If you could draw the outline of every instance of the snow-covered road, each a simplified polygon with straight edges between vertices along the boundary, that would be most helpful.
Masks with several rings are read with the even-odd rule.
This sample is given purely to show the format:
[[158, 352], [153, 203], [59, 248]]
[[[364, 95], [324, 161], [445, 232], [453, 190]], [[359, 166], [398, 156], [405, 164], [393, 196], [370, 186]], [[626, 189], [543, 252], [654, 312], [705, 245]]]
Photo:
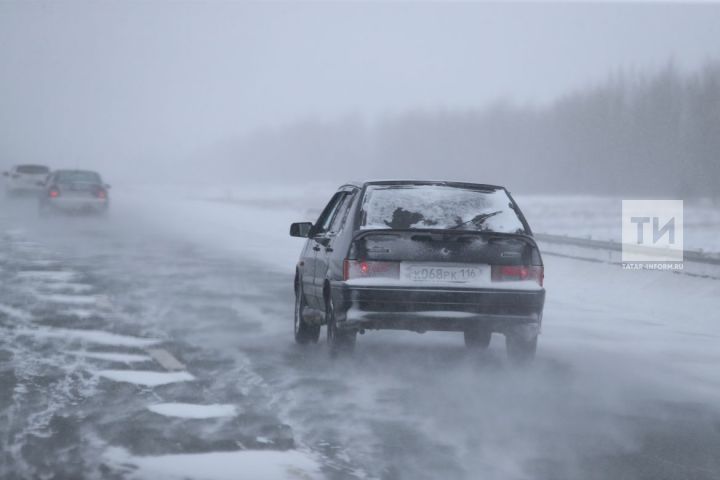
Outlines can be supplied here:
[[305, 349], [292, 344], [292, 268], [302, 243], [287, 236], [288, 222], [310, 215], [326, 192], [308, 192], [308, 205], [273, 199], [273, 193], [226, 202], [171, 197], [141, 190], [116, 192], [111, 216], [107, 219], [63, 218], [39, 222], [29, 202], [0, 203], [0, 478], [160, 478], [257, 479], [269, 478], [496, 479], [717, 479], [720, 469], [720, 282], [660, 272], [626, 271], [617, 266], [549, 256], [545, 257], [548, 295], [538, 358], [531, 369], [514, 369], [507, 364], [500, 336], [483, 356], [466, 352], [460, 335], [370, 332], [360, 337], [354, 357], [331, 361], [322, 343]]

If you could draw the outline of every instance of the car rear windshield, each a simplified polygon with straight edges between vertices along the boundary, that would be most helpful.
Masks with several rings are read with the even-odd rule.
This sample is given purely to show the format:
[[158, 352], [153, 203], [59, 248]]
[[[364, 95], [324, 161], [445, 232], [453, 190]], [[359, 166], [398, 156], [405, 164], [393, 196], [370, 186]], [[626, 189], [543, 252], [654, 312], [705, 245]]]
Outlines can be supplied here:
[[504, 189], [487, 190], [447, 185], [427, 185], [411, 184], [409, 185], [371, 185], [366, 188], [362, 210], [361, 229], [448, 229], [501, 232], [506, 233], [525, 233], [525, 229], [517, 214], [511, 205], [511, 200]]
[[34, 165], [23, 165], [16, 168], [17, 173], [33, 175], [48, 174], [49, 172], [49, 168], [44, 166]]
[[58, 182], [63, 183], [101, 183], [101, 178], [97, 173], [88, 171], [62, 171], [57, 173], [56, 178]]

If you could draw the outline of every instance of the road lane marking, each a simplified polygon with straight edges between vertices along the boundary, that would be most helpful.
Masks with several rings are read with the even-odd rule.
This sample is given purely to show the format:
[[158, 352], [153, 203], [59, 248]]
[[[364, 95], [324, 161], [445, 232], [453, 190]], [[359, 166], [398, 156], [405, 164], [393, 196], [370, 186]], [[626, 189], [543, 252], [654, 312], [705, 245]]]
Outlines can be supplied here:
[[171, 353], [164, 349], [147, 349], [146, 352], [154, 359], [164, 368], [169, 371], [174, 371], [185, 370], [186, 366], [175, 357]]
[[151, 371], [129, 370], [102, 370], [97, 372], [98, 376], [115, 381], [128, 383], [150, 387], [160, 386], [172, 383], [196, 380], [194, 376], [187, 372], [161, 372]]
[[200, 478], [216, 480], [236, 480], [240, 478], [249, 478], [257, 480], [273, 479], [296, 480], [303, 480], [323, 478], [320, 463], [311, 452], [300, 450], [245, 450], [197, 453], [177, 453], [161, 455], [134, 455], [121, 447], [109, 447], [103, 454], [103, 459], [113, 472], [126, 473], [133, 478], [156, 478], [173, 479]]
[[151, 357], [144, 355], [111, 352], [89, 351], [69, 351], [66, 353], [85, 358], [121, 363], [128, 363], [147, 362], [151, 361]]
[[161, 403], [148, 406], [148, 410], [160, 415], [172, 417], [192, 419], [205, 419], [237, 416], [238, 412], [236, 406], [228, 404], [210, 404], [206, 405], [182, 403]]

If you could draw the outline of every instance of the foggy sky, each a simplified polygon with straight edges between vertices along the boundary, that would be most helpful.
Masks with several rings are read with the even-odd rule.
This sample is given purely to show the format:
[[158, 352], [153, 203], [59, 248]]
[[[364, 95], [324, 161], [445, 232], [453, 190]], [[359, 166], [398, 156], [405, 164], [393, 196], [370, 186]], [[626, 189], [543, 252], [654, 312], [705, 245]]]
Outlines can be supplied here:
[[368, 120], [410, 109], [465, 109], [485, 105], [499, 98], [522, 102], [543, 102], [604, 79], [618, 69], [653, 69], [673, 60], [680, 68], [695, 68], [708, 59], [720, 57], [720, 5], [577, 4], [319, 3], [262, 3], [200, 2], [46, 3], [0, 2], [0, 166], [21, 162], [38, 162], [56, 166], [93, 166], [124, 177], [162, 170], [190, 159], [200, 161], [204, 153], [258, 127], [276, 126], [304, 118], [331, 118], [355, 113]]

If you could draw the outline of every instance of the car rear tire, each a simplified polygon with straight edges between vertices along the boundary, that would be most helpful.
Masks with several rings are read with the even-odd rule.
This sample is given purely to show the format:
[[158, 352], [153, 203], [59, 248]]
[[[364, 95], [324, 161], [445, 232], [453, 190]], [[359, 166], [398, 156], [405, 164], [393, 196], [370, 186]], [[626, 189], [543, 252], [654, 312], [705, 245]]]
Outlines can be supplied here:
[[356, 343], [357, 333], [355, 330], [339, 328], [337, 324], [333, 302], [331, 298], [326, 301], [327, 343], [332, 356], [343, 354], [351, 353], [354, 349]]
[[538, 336], [528, 339], [519, 335], [507, 334], [506, 337], [506, 349], [507, 355], [510, 361], [516, 364], [526, 364], [530, 363], [534, 360], [537, 349]]
[[296, 287], [296, 294], [294, 320], [294, 336], [296, 343], [300, 344], [317, 343], [319, 339], [321, 325], [311, 325], [305, 322], [301, 314], [305, 306], [305, 299], [301, 287]]
[[483, 350], [488, 348], [491, 341], [492, 331], [486, 328], [479, 327], [477, 328], [468, 329], [464, 331], [464, 340], [467, 348], [474, 349]]

